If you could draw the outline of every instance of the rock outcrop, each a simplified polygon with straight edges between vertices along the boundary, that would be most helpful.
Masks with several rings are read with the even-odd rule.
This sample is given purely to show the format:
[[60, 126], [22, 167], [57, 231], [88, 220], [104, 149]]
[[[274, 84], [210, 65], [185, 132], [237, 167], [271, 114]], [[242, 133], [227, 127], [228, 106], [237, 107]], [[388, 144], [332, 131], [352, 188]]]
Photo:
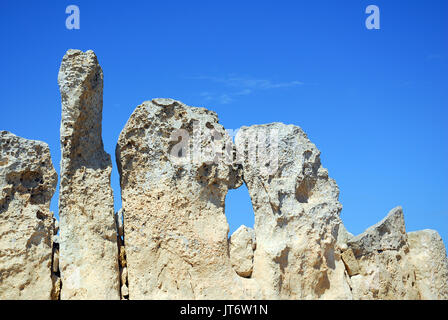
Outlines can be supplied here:
[[49, 147], [46, 143], [25, 139], [14, 135], [6, 131], [0, 131], [0, 299], [51, 299], [52, 283], [51, 275], [52, 253], [52, 245], [54, 230], [54, 221], [53, 214], [49, 208], [51, 199], [55, 191], [57, 183], [57, 175], [52, 163]]
[[241, 184], [240, 170], [232, 164], [233, 150], [232, 142], [219, 122], [215, 113], [202, 108], [189, 107], [177, 101], [169, 99], [155, 99], [143, 103], [136, 108], [119, 137], [116, 154], [121, 183], [129, 290], [129, 299], [235, 299], [260, 297], [255, 282], [238, 276], [233, 269], [228, 254], [228, 226], [224, 212], [225, 197], [229, 188], [234, 188]]
[[255, 230], [257, 245], [254, 255], [254, 264], [252, 278], [256, 280], [262, 289], [265, 297], [269, 299], [350, 299], [352, 295], [346, 279], [346, 271], [339, 254], [335, 249], [339, 227], [342, 223], [339, 216], [342, 207], [338, 200], [339, 190], [335, 182], [328, 175], [328, 171], [320, 165], [320, 152], [299, 127], [277, 123], [247, 127], [242, 127], [236, 136], [237, 160], [242, 162], [243, 177], [250, 194], [255, 215]]
[[[203, 108], [190, 107], [173, 99], [156, 99], [144, 102], [136, 108], [120, 135], [116, 150], [123, 208], [115, 213], [110, 178], [112, 167], [110, 156], [104, 151], [102, 138], [103, 74], [93, 51], [68, 50], [63, 59], [58, 78], [62, 101], [61, 142], [62, 153], [58, 224], [49, 208], [57, 181], [48, 146], [42, 142], [24, 139], [0, 130], [0, 299], [296, 299], [448, 299], [448, 260], [444, 244], [436, 231], [428, 230], [406, 233], [402, 207], [396, 207], [382, 220], [356, 237], [347, 231], [340, 218], [339, 187], [321, 164], [319, 151], [300, 127], [278, 123], [242, 127], [238, 132], [234, 143], [213, 112]], [[248, 187], [255, 216], [254, 230], [243, 225], [228, 238], [229, 227], [224, 212], [227, 192], [244, 184]]]
[[96, 57], [92, 51], [69, 50], [63, 58], [58, 77], [62, 101], [61, 142], [62, 153], [61, 162], [61, 178], [59, 200], [60, 226], [60, 269], [62, 281], [61, 299], [120, 299], [117, 239], [114, 212], [113, 194], [110, 183], [110, 178], [112, 166], [110, 156], [104, 151], [101, 132], [103, 100], [103, 74]]
[[256, 248], [256, 243], [255, 234], [254, 230], [243, 225], [235, 231], [229, 239], [229, 253], [232, 265], [237, 274], [243, 277], [250, 277], [252, 273], [253, 269], [253, 263], [254, 251]]
[[410, 250], [409, 257], [415, 268], [416, 285], [421, 299], [428, 300], [448, 300], [448, 261], [445, 247], [439, 234], [433, 230], [423, 230], [408, 233], [408, 241]]
[[[348, 247], [352, 254], [342, 256], [348, 266], [351, 274], [350, 282], [353, 292], [353, 299], [419, 299], [419, 294], [416, 285], [415, 272], [414, 267], [409, 257], [409, 249], [408, 240], [405, 228], [403, 213], [401, 206], [390, 211], [389, 213], [383, 220], [371, 227], [361, 234], [348, 240]], [[346, 260], [345, 256], [353, 256]]]

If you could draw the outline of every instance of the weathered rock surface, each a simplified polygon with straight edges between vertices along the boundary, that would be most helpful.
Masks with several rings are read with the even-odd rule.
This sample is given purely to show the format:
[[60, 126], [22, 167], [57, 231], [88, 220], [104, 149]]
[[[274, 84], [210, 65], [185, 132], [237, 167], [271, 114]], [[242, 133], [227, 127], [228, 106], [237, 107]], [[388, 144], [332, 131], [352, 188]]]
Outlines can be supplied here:
[[60, 225], [60, 267], [62, 282], [61, 299], [120, 299], [117, 240], [114, 213], [113, 193], [110, 185], [111, 163], [110, 156], [104, 151], [101, 132], [103, 100], [103, 74], [93, 51], [68, 50], [62, 61], [58, 77], [62, 101], [61, 142], [62, 153], [61, 162], [61, 179], [59, 199]]
[[54, 222], [53, 215], [49, 208], [51, 199], [55, 191], [57, 180], [57, 175], [52, 163], [48, 145], [42, 142], [29, 140], [16, 136], [6, 131], [0, 131], [0, 299], [51, 299], [52, 283], [51, 274], [52, 252], [52, 241], [54, 230]]
[[256, 248], [256, 243], [255, 234], [254, 230], [243, 225], [235, 231], [229, 239], [229, 252], [232, 265], [237, 274], [243, 277], [250, 277], [252, 273], [253, 267], [253, 261], [254, 251]]
[[[338, 186], [321, 164], [319, 151], [299, 127], [280, 123], [242, 127], [233, 143], [213, 111], [188, 106], [172, 99], [153, 99], [137, 107], [120, 135], [116, 151], [120, 179], [123, 208], [114, 214], [113, 192], [110, 185], [111, 159], [104, 149], [101, 135], [103, 74], [93, 51], [68, 50], [63, 59], [58, 78], [62, 101], [61, 146], [60, 225], [54, 218], [49, 206], [57, 181], [48, 146], [42, 142], [23, 139], [5, 131], [0, 131], [0, 299], [339, 299], [448, 299], [448, 261], [445, 247], [437, 231], [428, 230], [406, 233], [402, 208], [396, 207], [381, 221], [357, 236], [350, 234], [341, 222]], [[243, 182], [247, 185], [255, 214], [255, 229], [242, 226], [228, 239], [228, 226], [224, 213], [226, 195], [229, 189], [238, 188]]]
[[252, 276], [261, 287], [266, 298], [275, 299], [351, 299], [351, 293], [344, 266], [339, 253], [335, 248], [341, 221], [339, 217], [341, 206], [338, 200], [339, 190], [334, 180], [328, 178], [328, 171], [320, 165], [320, 152], [299, 127], [277, 123], [241, 128], [236, 137], [238, 155], [243, 164], [243, 178], [248, 188], [255, 214], [255, 229], [257, 245], [254, 256], [254, 266]]
[[350, 279], [354, 299], [419, 299], [419, 294], [416, 285], [415, 273], [413, 265], [409, 257], [409, 249], [402, 208], [396, 207], [381, 221], [368, 229], [358, 236], [351, 238], [348, 242], [349, 249], [352, 250], [357, 261], [359, 269]]
[[[233, 269], [228, 254], [228, 226], [224, 213], [224, 202], [228, 189], [241, 185], [240, 171], [232, 165], [232, 143], [224, 129], [219, 123], [215, 113], [202, 108], [189, 107], [177, 101], [169, 99], [155, 99], [139, 105], [131, 116], [120, 135], [116, 151], [121, 183], [129, 290], [129, 299], [216, 299], [261, 298], [255, 282], [238, 276]], [[203, 152], [203, 156], [195, 149], [200, 147]], [[225, 145], [229, 148], [219, 156]], [[202, 132], [204, 139], [199, 139]], [[198, 143], [191, 142], [197, 138]]]
[[439, 234], [433, 230], [422, 230], [408, 233], [408, 239], [410, 250], [409, 257], [415, 268], [416, 283], [421, 299], [428, 300], [448, 300], [448, 261], [445, 247]]
[[401, 207], [397, 207], [392, 209], [385, 218], [359, 235], [350, 239], [347, 243], [353, 251], [356, 257], [361, 257], [361, 256], [380, 251], [391, 250], [398, 250], [407, 244], [407, 235], [405, 230], [405, 226], [403, 212]]
[[344, 263], [347, 272], [349, 276], [353, 276], [359, 274], [360, 270], [358, 262], [355, 257], [353, 252], [352, 249], [348, 249], [344, 251], [343, 251], [341, 255], [341, 257]]

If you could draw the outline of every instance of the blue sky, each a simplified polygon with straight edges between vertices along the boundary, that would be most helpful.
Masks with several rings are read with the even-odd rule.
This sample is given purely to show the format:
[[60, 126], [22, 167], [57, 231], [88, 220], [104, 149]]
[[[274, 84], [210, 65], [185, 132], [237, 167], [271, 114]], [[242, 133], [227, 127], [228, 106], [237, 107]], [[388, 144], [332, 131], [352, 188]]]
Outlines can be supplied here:
[[[94, 49], [104, 72], [103, 138], [106, 150], [113, 158], [112, 184], [116, 200], [116, 211], [121, 206], [114, 152], [118, 136], [135, 107], [142, 102], [157, 97], [171, 97], [193, 106], [203, 106], [217, 112], [223, 125], [230, 130], [241, 126], [279, 121], [302, 127], [322, 153], [322, 162], [341, 189], [342, 219], [350, 232], [357, 234], [380, 220], [395, 206], [403, 205], [407, 231], [429, 228], [438, 230], [447, 244], [448, 240], [448, 130], [447, 126], [448, 86], [448, 1], [442, 0], [247, 1], [5, 1], [0, 1], [0, 36], [2, 43], [0, 58], [1, 115], [0, 128], [26, 138], [46, 141], [50, 146], [54, 164], [59, 173], [60, 151], [59, 141], [60, 105], [57, 77], [60, 62], [67, 49]], [[230, 192], [226, 201], [226, 212], [232, 233], [240, 224], [253, 225], [253, 213], [247, 189], [242, 188]], [[365, 26], [365, 7], [374, 3], [380, 8], [381, 30], [368, 30]], [[80, 30], [67, 30], [65, 7], [75, 3], [80, 9]], [[51, 206], [57, 213], [57, 192]]]

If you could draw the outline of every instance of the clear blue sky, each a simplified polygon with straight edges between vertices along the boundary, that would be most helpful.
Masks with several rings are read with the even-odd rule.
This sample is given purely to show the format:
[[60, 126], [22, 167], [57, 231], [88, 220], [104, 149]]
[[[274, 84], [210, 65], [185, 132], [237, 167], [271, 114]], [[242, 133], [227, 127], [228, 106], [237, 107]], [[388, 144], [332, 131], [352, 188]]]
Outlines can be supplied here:
[[[60, 159], [59, 132], [61, 107], [57, 79], [60, 62], [67, 49], [94, 49], [104, 72], [103, 138], [106, 151], [112, 155], [114, 168], [112, 178], [117, 211], [121, 206], [114, 152], [118, 136], [135, 107], [142, 102], [157, 97], [172, 97], [189, 105], [206, 107], [217, 112], [223, 125], [230, 129], [276, 121], [299, 125], [322, 152], [322, 162], [341, 189], [342, 219], [350, 232], [357, 234], [381, 219], [395, 206], [402, 204], [408, 231], [429, 228], [436, 229], [448, 243], [448, 111], [448, 0], [293, 1], [14, 1], [1, 0], [0, 5], [0, 69], [1, 105], [0, 128], [26, 138], [45, 141], [50, 145], [53, 161], [58, 171]], [[241, 188], [228, 194], [226, 212], [232, 233], [240, 224], [253, 225], [253, 213], [247, 189]], [[381, 30], [367, 30], [365, 9], [371, 3], [381, 9]], [[81, 13], [80, 30], [67, 30], [65, 7], [71, 4], [79, 5]], [[57, 192], [51, 206], [57, 213]]]

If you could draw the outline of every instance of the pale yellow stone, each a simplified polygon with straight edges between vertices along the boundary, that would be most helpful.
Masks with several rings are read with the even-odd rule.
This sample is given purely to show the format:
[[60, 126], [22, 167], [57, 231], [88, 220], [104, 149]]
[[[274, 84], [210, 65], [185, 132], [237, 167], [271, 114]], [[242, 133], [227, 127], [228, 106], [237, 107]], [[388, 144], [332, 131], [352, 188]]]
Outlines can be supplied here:
[[253, 267], [253, 261], [254, 251], [256, 247], [256, 243], [254, 230], [245, 226], [241, 226], [233, 233], [229, 240], [229, 253], [232, 265], [237, 274], [243, 277], [250, 277], [252, 273]]
[[264, 296], [269, 299], [351, 299], [351, 293], [343, 263], [336, 251], [337, 231], [342, 223], [339, 216], [342, 207], [338, 200], [339, 190], [334, 180], [328, 177], [328, 171], [320, 165], [320, 152], [299, 127], [280, 123], [243, 127], [238, 131], [235, 141], [238, 153], [242, 160], [243, 177], [250, 194], [255, 214], [255, 230], [257, 245], [254, 255], [254, 266], [251, 278], [256, 280], [262, 289]]
[[49, 147], [46, 143], [25, 139], [14, 135], [6, 131], [0, 131], [0, 299], [51, 299], [52, 282], [51, 277], [52, 249], [52, 243], [54, 231], [54, 223], [53, 214], [49, 211], [50, 202], [57, 184], [57, 175], [52, 163]]
[[[228, 254], [228, 226], [224, 212], [224, 202], [228, 189], [241, 184], [239, 173], [230, 160], [227, 164], [224, 158], [213, 162], [213, 157], [207, 158], [206, 150], [216, 147], [222, 151], [223, 141], [232, 144], [215, 113], [202, 108], [189, 107], [177, 101], [169, 99], [156, 99], [142, 103], [134, 111], [120, 135], [116, 151], [121, 183], [128, 278], [130, 299], [242, 299], [261, 298], [261, 292], [253, 280], [240, 277], [233, 270]], [[172, 153], [176, 145], [183, 140], [174, 135], [178, 129], [184, 129], [192, 139], [195, 128], [208, 137], [195, 146], [204, 148], [204, 156], [181, 164], [188, 151]], [[211, 139], [211, 134], [216, 134], [215, 143]]]
[[416, 282], [414, 269], [409, 257], [409, 247], [406, 233], [402, 208], [396, 207], [381, 221], [368, 229], [358, 236], [351, 238], [348, 242], [349, 248], [353, 250], [355, 256], [358, 262], [360, 271], [359, 274], [352, 276], [350, 280], [354, 299], [407, 300], [419, 299], [419, 294]]
[[360, 270], [359, 265], [353, 253], [352, 249], [348, 249], [341, 254], [341, 257], [345, 265], [345, 267], [349, 275], [352, 276], [359, 274]]
[[110, 184], [110, 178], [112, 167], [110, 156], [104, 151], [101, 130], [103, 99], [103, 74], [101, 68], [93, 51], [68, 50], [62, 61], [58, 77], [58, 81], [62, 100], [61, 135], [61, 180], [59, 197], [60, 233], [60, 269], [62, 281], [61, 299], [120, 299], [120, 291], [118, 261], [117, 232], [114, 217], [114, 205], [113, 194]]
[[409, 245], [410, 251], [409, 256], [411, 261], [415, 268], [416, 282], [420, 294], [420, 298], [426, 300], [448, 300], [448, 261], [445, 246], [439, 234], [433, 230], [420, 230], [422, 231], [410, 232], [408, 234]]

